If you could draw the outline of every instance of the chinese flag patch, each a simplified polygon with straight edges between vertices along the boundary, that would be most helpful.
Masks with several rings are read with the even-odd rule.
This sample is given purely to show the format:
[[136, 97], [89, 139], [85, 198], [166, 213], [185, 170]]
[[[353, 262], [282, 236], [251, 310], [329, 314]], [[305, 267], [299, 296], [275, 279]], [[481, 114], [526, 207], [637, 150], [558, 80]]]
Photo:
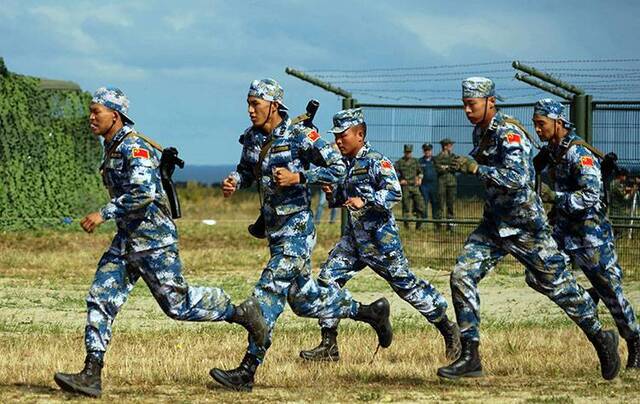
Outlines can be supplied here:
[[521, 138], [519, 134], [513, 133], [508, 133], [507, 135], [507, 139], [508, 143], [521, 143]]
[[307, 134], [307, 137], [313, 142], [314, 142], [320, 138], [320, 136], [317, 131], [313, 130]]
[[384, 159], [381, 163], [381, 173], [385, 175], [388, 175], [392, 173], [393, 166], [391, 162], [388, 160]]
[[139, 148], [133, 148], [133, 152], [132, 154], [134, 158], [144, 158], [148, 159], [149, 157], [149, 151], [145, 149]]
[[593, 159], [592, 157], [588, 156], [582, 156], [580, 160], [582, 166], [586, 166], [593, 167], [594, 164]]

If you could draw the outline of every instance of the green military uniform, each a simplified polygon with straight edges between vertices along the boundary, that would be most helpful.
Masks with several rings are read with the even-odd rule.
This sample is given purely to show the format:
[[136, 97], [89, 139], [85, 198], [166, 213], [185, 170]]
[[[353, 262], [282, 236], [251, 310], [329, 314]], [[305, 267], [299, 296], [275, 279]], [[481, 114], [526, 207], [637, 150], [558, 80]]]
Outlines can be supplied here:
[[[616, 179], [612, 180], [609, 186], [609, 211], [608, 213], [610, 217], [625, 216], [629, 215], [630, 198], [626, 187], [625, 180]], [[612, 219], [612, 224], [629, 224], [624, 220], [616, 219]], [[620, 234], [620, 228], [614, 228], [616, 235]]]
[[[424, 201], [420, 192], [419, 186], [422, 175], [422, 169], [417, 159], [413, 157], [403, 157], [396, 162], [395, 167], [398, 177], [401, 183], [402, 195], [402, 217], [410, 217], [412, 209], [416, 217], [420, 219], [424, 217], [425, 211]], [[412, 152], [412, 145], [407, 144], [403, 147], [405, 152]], [[422, 226], [419, 221], [416, 225], [416, 230]], [[405, 227], [408, 227], [408, 223], [405, 222]], [[403, 186], [404, 180], [406, 182]]]
[[[439, 207], [438, 218], [452, 219], [455, 217], [454, 212], [454, 205], [456, 197], [457, 187], [457, 182], [454, 170], [452, 168], [452, 163], [456, 156], [454, 153], [449, 153], [442, 150], [434, 159], [434, 164], [438, 177], [438, 185]], [[450, 138], [445, 138], [440, 142], [443, 147], [448, 144], [452, 144], [454, 143]], [[445, 207], [446, 209], [446, 216], [445, 213]]]

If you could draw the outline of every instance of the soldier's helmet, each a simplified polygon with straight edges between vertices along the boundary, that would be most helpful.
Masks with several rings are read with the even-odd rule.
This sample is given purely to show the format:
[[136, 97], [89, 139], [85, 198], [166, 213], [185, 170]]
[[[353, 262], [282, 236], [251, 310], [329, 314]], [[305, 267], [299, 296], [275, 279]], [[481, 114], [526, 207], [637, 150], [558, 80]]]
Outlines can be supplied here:
[[443, 146], [450, 144], [454, 144], [455, 143], [452, 139], [448, 138], [445, 138], [440, 141], [440, 144]]
[[95, 92], [90, 103], [94, 103], [102, 105], [119, 113], [125, 123], [129, 123], [133, 125], [134, 121], [128, 116], [129, 101], [123, 91], [115, 87], [100, 87]]
[[413, 145], [409, 144], [405, 144], [404, 147], [404, 152], [412, 152], [413, 148]]

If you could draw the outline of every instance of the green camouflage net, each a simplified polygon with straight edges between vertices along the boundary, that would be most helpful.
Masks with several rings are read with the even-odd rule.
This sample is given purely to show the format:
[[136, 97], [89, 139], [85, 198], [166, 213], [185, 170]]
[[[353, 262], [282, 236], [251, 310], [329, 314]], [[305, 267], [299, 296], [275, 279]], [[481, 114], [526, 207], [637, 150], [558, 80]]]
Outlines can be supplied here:
[[98, 171], [102, 150], [100, 143], [89, 130], [87, 120], [90, 95], [72, 83], [47, 80], [14, 74], [8, 71], [0, 57], [0, 230], [14, 230], [47, 226], [60, 226], [100, 206], [107, 199]]

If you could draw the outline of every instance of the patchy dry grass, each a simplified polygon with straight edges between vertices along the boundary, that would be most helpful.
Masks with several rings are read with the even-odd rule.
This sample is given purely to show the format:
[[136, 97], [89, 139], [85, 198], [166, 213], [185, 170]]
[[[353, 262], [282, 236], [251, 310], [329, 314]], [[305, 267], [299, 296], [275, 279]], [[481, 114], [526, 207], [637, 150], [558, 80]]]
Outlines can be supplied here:
[[[383, 294], [392, 300], [395, 337], [393, 345], [373, 358], [376, 337], [369, 328], [345, 320], [340, 328], [341, 361], [334, 364], [303, 363], [298, 357], [299, 350], [317, 344], [319, 337], [315, 320], [298, 318], [287, 309], [277, 326], [273, 346], [264, 365], [259, 369], [256, 388], [252, 394], [232, 393], [218, 387], [207, 374], [212, 366], [236, 366], [245, 349], [246, 335], [239, 327], [224, 323], [210, 324], [178, 323], [165, 317], [141, 281], [116, 320], [112, 344], [108, 353], [103, 382], [105, 401], [323, 401], [332, 402], [377, 401], [484, 401], [544, 403], [598, 401], [637, 402], [640, 389], [640, 372], [622, 372], [620, 378], [608, 383], [600, 379], [595, 352], [576, 327], [551, 302], [526, 287], [522, 276], [506, 273], [491, 274], [481, 285], [483, 325], [482, 352], [487, 378], [452, 383], [437, 379], [435, 369], [445, 363], [442, 343], [435, 329], [390, 291], [389, 286], [366, 269], [348, 285], [357, 297], [365, 302]], [[84, 235], [78, 229], [0, 234], [0, 401], [65, 401], [78, 399], [60, 392], [51, 379], [54, 371], [77, 371], [82, 365], [85, 298], [97, 261], [109, 242], [113, 228], [106, 227], [93, 235]], [[181, 249], [187, 279], [193, 284], [223, 286], [236, 302], [246, 298], [268, 257], [264, 242], [250, 238], [244, 229], [254, 218], [257, 201], [252, 195], [242, 195], [238, 202], [222, 201], [214, 189], [185, 201], [185, 220], [180, 222]], [[339, 226], [324, 224], [319, 228], [318, 246], [313, 256], [316, 270], [339, 235]], [[416, 268], [417, 274], [432, 281], [449, 299], [448, 268], [441, 264]], [[640, 304], [640, 282], [628, 280], [625, 285], [632, 303]], [[189, 217], [218, 219], [216, 226], [206, 226]], [[601, 316], [611, 328], [611, 318], [601, 307]], [[626, 345], [622, 343], [619, 351], [626, 360]]]

